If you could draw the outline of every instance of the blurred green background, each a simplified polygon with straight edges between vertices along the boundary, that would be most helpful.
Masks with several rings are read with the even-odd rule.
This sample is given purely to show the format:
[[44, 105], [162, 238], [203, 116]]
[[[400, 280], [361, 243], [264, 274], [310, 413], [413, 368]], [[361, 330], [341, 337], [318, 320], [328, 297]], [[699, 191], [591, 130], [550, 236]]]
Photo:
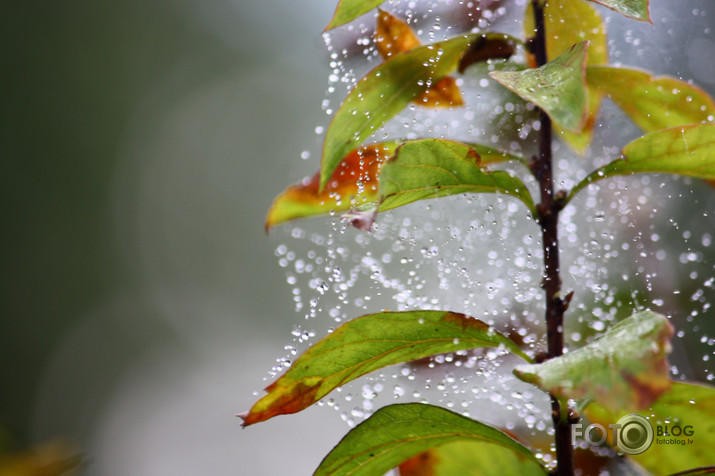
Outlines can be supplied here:
[[[112, 2], [39, 0], [28, 2], [3, 2], [0, 17], [2, 79], [0, 138], [2, 213], [2, 272], [0, 330], [0, 425], [9, 433], [8, 448], [21, 449], [60, 437], [74, 441], [87, 456], [86, 474], [308, 474], [347, 428], [333, 413], [312, 409], [288, 420], [278, 419], [243, 432], [234, 414], [249, 407], [275, 357], [283, 355], [292, 325], [301, 321], [273, 250], [287, 233], [265, 238], [262, 221], [273, 197], [287, 184], [309, 174], [317, 162], [298, 160], [302, 150], [319, 150], [314, 127], [328, 123], [320, 104], [327, 86], [328, 62], [320, 33], [332, 14], [333, 2], [153, 0]], [[715, 51], [712, 35], [700, 34], [665, 66], [691, 75], [712, 92], [715, 61], [696, 60]], [[712, 10], [712, 2], [688, 2]], [[276, 455], [289, 448], [290, 458]]]
[[[318, 143], [313, 128], [326, 117], [319, 107], [327, 84], [327, 63], [320, 33], [332, 14], [331, 2], [207, 2], [177, 0], [79, 1], [3, 2], [0, 17], [2, 88], [0, 135], [2, 214], [2, 314], [0, 318], [0, 424], [10, 436], [10, 447], [20, 449], [62, 436], [76, 443], [88, 458], [87, 474], [264, 474], [313, 467], [345, 428], [331, 415], [321, 420], [337, 430], [322, 432], [311, 442], [297, 438], [297, 427], [284, 433], [281, 423], [243, 432], [234, 414], [248, 407], [268, 370], [290, 338], [291, 320], [298, 321], [287, 284], [273, 253], [278, 238], [266, 238], [262, 219], [276, 193], [315, 166], [299, 160], [300, 152]], [[268, 435], [276, 444], [295, 445], [307, 461], [279, 461], [264, 443]]]

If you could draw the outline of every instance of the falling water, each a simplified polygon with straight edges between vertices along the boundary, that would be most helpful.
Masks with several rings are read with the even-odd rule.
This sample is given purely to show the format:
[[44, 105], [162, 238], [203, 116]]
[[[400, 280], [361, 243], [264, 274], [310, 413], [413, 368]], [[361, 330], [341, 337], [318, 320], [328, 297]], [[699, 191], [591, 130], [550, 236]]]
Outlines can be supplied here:
[[[543, 260], [539, 229], [521, 203], [507, 196], [473, 195], [423, 201], [380, 215], [371, 234], [350, 228], [336, 216], [289, 224], [278, 231], [277, 261], [286, 274], [297, 312], [306, 318], [293, 330], [287, 356], [279, 358], [269, 378], [281, 374], [298, 353], [348, 319], [383, 310], [439, 309], [460, 312], [479, 318], [521, 343], [531, 354], [546, 348], [543, 320], [544, 297], [540, 285]], [[676, 329], [671, 372], [674, 379], [713, 380], [709, 359], [715, 344], [711, 304], [715, 299], [715, 253], [712, 248], [715, 219], [715, 193], [704, 184], [685, 178], [647, 175], [604, 180], [583, 190], [561, 213], [560, 234], [563, 290], [576, 292], [566, 317], [567, 348], [580, 347], [635, 310], [652, 309], [670, 316]], [[430, 402], [526, 435], [543, 436], [552, 432], [547, 397], [510, 375], [515, 359], [495, 350], [461, 351], [386, 369], [356, 380], [320, 402], [336, 410], [351, 427], [383, 405], [396, 401]], [[412, 106], [382, 127], [368, 141], [438, 137], [485, 144], [530, 157], [539, 125], [533, 109], [486, 77], [495, 64], [471, 67], [458, 81], [466, 103], [464, 108], [430, 109]], [[693, 10], [690, 20], [653, 1], [654, 25], [636, 25], [600, 8], [608, 26], [612, 61], [679, 76], [690, 60], [674, 58], [684, 34], [702, 37], [710, 32], [703, 11]], [[432, 1], [417, 9], [413, 1], [400, 1], [389, 4], [390, 11], [410, 22], [423, 42], [439, 41], [466, 30], [476, 32], [488, 28], [520, 36], [520, 16], [526, 1], [492, 2], [467, 25], [448, 16], [455, 6], [472, 7], [471, 2]], [[332, 70], [323, 108], [330, 117], [356, 81], [381, 61], [372, 39], [372, 16], [324, 36]], [[582, 158], [557, 141], [554, 152], [557, 188], [569, 189], [593, 169], [618, 157], [620, 147], [641, 134], [611, 103], [604, 103], [591, 150]], [[514, 165], [503, 168], [519, 176], [536, 194], [536, 181]], [[318, 148], [302, 153], [303, 158], [319, 156]], [[315, 128], [321, 139], [325, 126]], [[686, 31], [675, 21], [688, 23]]]

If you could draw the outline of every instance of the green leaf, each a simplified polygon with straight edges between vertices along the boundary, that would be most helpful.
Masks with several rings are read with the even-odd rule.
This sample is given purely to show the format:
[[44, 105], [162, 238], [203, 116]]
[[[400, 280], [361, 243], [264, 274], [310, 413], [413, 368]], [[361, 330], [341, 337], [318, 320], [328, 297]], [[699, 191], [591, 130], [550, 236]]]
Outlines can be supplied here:
[[545, 111], [552, 119], [568, 131], [579, 132], [585, 123], [587, 109], [587, 98], [585, 78], [585, 64], [588, 42], [581, 42], [566, 51], [554, 60], [538, 68], [518, 72], [502, 71], [493, 71], [489, 73], [491, 77], [524, 99], [535, 104]]
[[475, 34], [453, 38], [443, 42], [415, 47], [406, 52], [393, 55], [362, 78], [351, 91], [335, 115], [326, 133], [322, 155], [320, 189], [323, 188], [342, 159], [348, 152], [354, 149], [388, 120], [403, 110], [410, 102], [421, 94], [433, 84], [456, 69], [460, 58], [470, 43], [482, 35]]
[[[552, 60], [573, 45], [583, 41], [589, 41], [588, 54], [586, 60], [586, 66], [608, 64], [608, 51], [606, 27], [596, 8], [590, 4], [581, 0], [549, 0], [544, 7], [545, 28], [548, 33], [546, 40], [547, 59]], [[576, 133], [567, 131], [556, 122], [554, 129], [555, 134], [559, 136], [578, 153], [583, 153], [591, 143], [602, 96], [600, 93], [587, 85], [587, 118], [582, 131]], [[528, 3], [525, 11], [524, 30], [526, 37], [533, 36], [535, 30], [532, 4]]]
[[365, 374], [384, 367], [430, 356], [436, 354], [483, 347], [499, 347], [530, 361], [514, 342], [495, 331], [481, 321], [461, 314], [442, 311], [411, 311], [407, 312], [385, 312], [363, 316], [343, 324], [300, 356], [283, 376], [266, 388], [267, 394], [256, 403], [247, 414], [241, 416], [244, 420], [244, 426], [263, 421], [277, 415], [295, 413], [311, 405], [334, 389]]
[[466, 193], [504, 193], [520, 199], [534, 215], [533, 200], [527, 188], [519, 179], [504, 171], [488, 171], [482, 164], [479, 154], [470, 146], [462, 143], [437, 139], [423, 139], [408, 142], [399, 147], [394, 156], [383, 165], [379, 181], [380, 211], [390, 210], [419, 200]]
[[586, 69], [587, 81], [591, 87], [605, 94], [612, 100], [640, 127], [646, 132], [650, 132], [661, 129], [715, 120], [715, 104], [706, 92], [697, 87], [671, 77], [655, 77], [644, 71], [618, 67], [602, 66], [591, 66]]
[[650, 22], [649, 7], [649, 0], [589, 0], [602, 5], [626, 16], [637, 20]]
[[[381, 165], [392, 155], [401, 141], [378, 143], [359, 147], [348, 154], [336, 169], [323, 191], [319, 193], [319, 172], [301, 182], [290, 186], [275, 198], [266, 218], [265, 227], [267, 231], [274, 226], [297, 219], [325, 215], [336, 212], [345, 212], [364, 208], [371, 209], [377, 206], [378, 194], [378, 178]], [[526, 166], [526, 159], [485, 145], [469, 143], [480, 154], [482, 165], [508, 161], [517, 162]]]
[[669, 349], [669, 339], [674, 331], [665, 316], [649, 311], [645, 311], [633, 315], [611, 327], [602, 337], [583, 347], [539, 364], [517, 366], [514, 373], [521, 380], [532, 383], [544, 390], [562, 399], [590, 399], [611, 410], [635, 410], [647, 407], [669, 388], [668, 367], [665, 356]]
[[707, 180], [715, 180], [715, 123], [704, 123], [667, 129], [647, 134], [629, 143], [622, 151], [622, 157], [598, 169], [584, 179], [570, 192], [567, 201], [588, 185], [599, 180], [617, 175], [628, 175], [636, 173], [666, 173], [689, 176]]
[[486, 448], [506, 448], [518, 457], [539, 466], [541, 465], [530, 450], [498, 429], [437, 406], [415, 403], [393, 405], [381, 408], [369, 418], [350, 431], [326, 457], [315, 472], [314, 476], [340, 475], [371, 476], [383, 474], [407, 459], [419, 453], [434, 447], [458, 441], [467, 441], [478, 442]]
[[497, 476], [510, 475], [531, 476], [544, 475], [548, 474], [543, 467], [530, 458], [525, 458], [510, 449], [491, 444], [485, 444], [468, 440], [448, 443], [421, 453], [402, 463], [399, 468], [399, 476]]
[[[640, 413], [649, 420], [653, 427], [655, 439], [650, 447], [643, 454], [628, 456], [653, 474], [669, 474], [700, 466], [713, 465], [712, 450], [715, 446], [715, 388], [705, 385], [680, 382], [673, 382], [670, 390], [663, 394], [649, 409]], [[591, 422], [600, 424], [607, 428], [609, 424], [614, 424], [629, 412], [608, 410], [594, 401], [585, 409], [585, 415]], [[694, 433], [690, 436], [685, 435], [673, 436], [672, 431], [676, 425], [683, 429], [689, 425]], [[668, 425], [668, 432], [672, 436], [658, 436], [658, 429], [655, 425], [661, 425], [661, 433], [665, 433], [664, 425]], [[672, 440], [683, 441], [678, 445]], [[671, 440], [669, 443], [662, 440]]]
[[340, 0], [337, 6], [333, 16], [330, 22], [324, 31], [326, 31], [349, 22], [364, 14], [383, 3], [386, 0]]

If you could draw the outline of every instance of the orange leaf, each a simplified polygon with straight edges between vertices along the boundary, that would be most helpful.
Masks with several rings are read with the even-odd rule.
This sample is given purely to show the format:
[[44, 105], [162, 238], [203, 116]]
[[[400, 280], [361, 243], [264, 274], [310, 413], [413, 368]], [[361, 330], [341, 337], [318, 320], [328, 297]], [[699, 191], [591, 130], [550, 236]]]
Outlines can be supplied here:
[[421, 44], [419, 40], [407, 23], [385, 11], [380, 9], [377, 21], [376, 34], [376, 40], [378, 51], [384, 60], [395, 54], [405, 52]]
[[[386, 59], [393, 55], [405, 52], [421, 44], [419, 40], [409, 25], [404, 21], [379, 8], [376, 30], [376, 42], [378, 50], [382, 58]], [[415, 98], [413, 102], [419, 105], [429, 107], [447, 107], [463, 105], [463, 100], [459, 89], [454, 79], [450, 77], [444, 77], [431, 86], [427, 87], [423, 93]]]
[[432, 451], [428, 450], [417, 455], [403, 462], [399, 467], [399, 472], [400, 476], [436, 476], [436, 467], [439, 461], [439, 458], [436, 451]]
[[413, 101], [421, 106], [439, 107], [462, 106], [463, 102], [460, 91], [454, 78], [448, 77], [444, 77], [428, 88], [419, 96]]
[[324, 380], [319, 377], [308, 377], [301, 381], [293, 383], [288, 392], [280, 379], [265, 388], [265, 391], [272, 395], [278, 395], [270, 402], [272, 403], [259, 411], [253, 410], [236, 415], [243, 420], [243, 427], [261, 422], [279, 415], [290, 414], [296, 413], [306, 408], [314, 403], [318, 400], [317, 395]]
[[327, 214], [333, 211], [345, 211], [360, 205], [377, 199], [377, 177], [380, 166], [392, 154], [398, 143], [386, 142], [361, 147], [350, 152], [337, 167], [322, 192], [319, 192], [319, 173], [299, 184], [290, 186], [274, 200], [266, 219], [266, 230], [278, 224], [295, 219]]

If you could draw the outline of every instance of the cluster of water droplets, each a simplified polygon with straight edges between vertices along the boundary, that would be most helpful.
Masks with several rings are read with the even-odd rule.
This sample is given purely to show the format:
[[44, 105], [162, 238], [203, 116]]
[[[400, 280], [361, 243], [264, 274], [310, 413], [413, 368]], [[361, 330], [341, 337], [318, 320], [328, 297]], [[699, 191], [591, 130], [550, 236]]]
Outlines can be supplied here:
[[[474, 195], [419, 202], [379, 215], [372, 233], [357, 231], [335, 216], [282, 227], [273, 235], [281, 237], [276, 252], [279, 265], [285, 269], [297, 312], [306, 318], [292, 330], [293, 340], [271, 373], [271, 380], [284, 371], [300, 352], [350, 318], [383, 310], [439, 309], [465, 313], [485, 321], [532, 353], [546, 349], [543, 320], [544, 295], [540, 287], [543, 258], [540, 231], [522, 204], [506, 196]], [[605, 180], [584, 189], [561, 213], [559, 232], [564, 292], [575, 291], [565, 326], [567, 348], [575, 349], [589, 342], [615, 322], [638, 310], [651, 309], [671, 316], [676, 332], [671, 370], [674, 378], [714, 380], [709, 361], [715, 347], [715, 331], [704, 326], [715, 299], [715, 255], [712, 251], [715, 193], [689, 179], [645, 175]], [[457, 352], [386, 369], [360, 378], [319, 402], [338, 411], [350, 426], [357, 424], [381, 406], [398, 401], [430, 402], [508, 429], [537, 436], [552, 434], [547, 396], [516, 379], [510, 373], [517, 360], [496, 350]], [[472, 67], [458, 81], [466, 103], [464, 108], [434, 109], [412, 106], [382, 127], [369, 141], [439, 137], [496, 146], [527, 157], [534, 153], [535, 132], [541, 127], [531, 108], [485, 77], [492, 65]], [[373, 24], [360, 22], [324, 36], [332, 70], [323, 109], [330, 116], [358, 79], [381, 61], [372, 38]], [[557, 140], [554, 149], [557, 188], [569, 189], [594, 169], [618, 157], [621, 146], [641, 133], [612, 104], [604, 103], [590, 154], [581, 158]], [[444, 21], [445, 14], [456, 7], [472, 7], [471, 2], [439, 1], [421, 3], [399, 1], [388, 4], [390, 11], [411, 23], [424, 43], [445, 39], [465, 30], [465, 26]], [[659, 48], [637, 40], [645, 34], [621, 27], [622, 20], [605, 13], [612, 34], [611, 57], [643, 59]], [[498, 1], [490, 2], [496, 9], [482, 11], [466, 31], [480, 31], [493, 24], [495, 30], [520, 36], [520, 17], [526, 2], [521, 0], [508, 9]], [[502, 167], [520, 177], [538, 198], [536, 183], [521, 167]], [[315, 129], [320, 138], [326, 129], [321, 125]], [[549, 453], [542, 456], [547, 463], [553, 458]]]

